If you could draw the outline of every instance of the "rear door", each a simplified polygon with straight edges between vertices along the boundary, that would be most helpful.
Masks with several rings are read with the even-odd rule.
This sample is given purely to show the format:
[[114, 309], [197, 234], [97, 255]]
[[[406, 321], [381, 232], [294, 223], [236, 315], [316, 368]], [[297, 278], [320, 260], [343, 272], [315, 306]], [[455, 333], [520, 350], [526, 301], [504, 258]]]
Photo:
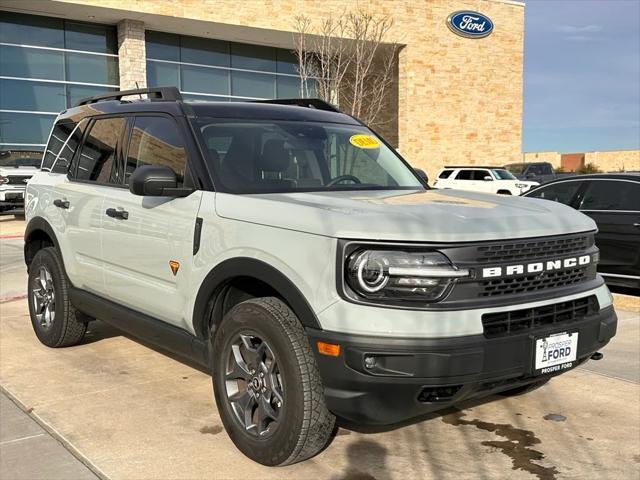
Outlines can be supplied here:
[[136, 196], [129, 192], [128, 184], [130, 176], [136, 168], [142, 165], [166, 165], [173, 169], [182, 185], [190, 183], [183, 131], [175, 119], [166, 115], [148, 114], [130, 117], [125, 168], [122, 188], [116, 189], [104, 200], [103, 213], [110, 209], [120, 212], [126, 212], [115, 217], [103, 215], [103, 256], [105, 264], [104, 271], [108, 297], [118, 303], [161, 320], [183, 327], [188, 324], [185, 317], [185, 305], [195, 286], [188, 285], [194, 256], [193, 249], [194, 230], [202, 192], [196, 191], [184, 198]]
[[596, 244], [600, 250], [600, 259], [599, 270], [604, 274], [636, 277], [640, 279], [640, 183], [631, 180], [611, 179], [591, 179], [586, 182], [586, 188], [579, 206], [580, 211], [588, 215], [597, 223], [599, 231], [596, 236]]
[[[70, 138], [52, 167], [52, 171], [63, 168], [66, 163], [72, 161], [67, 178], [56, 186], [52, 202], [60, 214], [65, 230], [63, 243], [70, 247], [65, 258], [65, 264], [71, 280], [75, 287], [100, 295], [104, 295], [104, 284], [101, 242], [102, 210], [104, 198], [118, 188], [117, 167], [119, 160], [119, 151], [126, 124], [125, 118], [112, 117], [91, 120], [85, 134], [82, 122]], [[85, 139], [78, 149], [81, 139]]]

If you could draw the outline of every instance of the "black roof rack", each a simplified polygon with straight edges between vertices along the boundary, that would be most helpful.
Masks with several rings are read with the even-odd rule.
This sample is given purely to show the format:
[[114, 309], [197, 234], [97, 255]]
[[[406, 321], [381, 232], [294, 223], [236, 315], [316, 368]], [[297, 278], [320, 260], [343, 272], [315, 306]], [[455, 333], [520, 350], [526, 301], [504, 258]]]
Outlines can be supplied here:
[[100, 101], [117, 100], [125, 96], [147, 94], [150, 101], [182, 101], [183, 99], [182, 95], [176, 87], [170, 86], [172, 87], [158, 87], [124, 90], [117, 91], [85, 98], [79, 101], [76, 106], [87, 105], [87, 104], [96, 103]]
[[260, 103], [277, 104], [298, 106], [339, 113], [342, 113], [336, 107], [325, 101], [318, 98], [298, 98], [296, 99], [281, 99], [259, 100], [251, 101], [255, 103]]

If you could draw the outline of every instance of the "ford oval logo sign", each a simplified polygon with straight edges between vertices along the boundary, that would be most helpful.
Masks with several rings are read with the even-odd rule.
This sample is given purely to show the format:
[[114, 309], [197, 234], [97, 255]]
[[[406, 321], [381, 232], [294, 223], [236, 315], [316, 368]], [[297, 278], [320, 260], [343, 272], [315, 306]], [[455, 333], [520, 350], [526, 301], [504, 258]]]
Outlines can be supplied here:
[[472, 11], [458, 11], [451, 14], [447, 19], [447, 25], [454, 33], [467, 38], [482, 38], [490, 35], [493, 30], [494, 26], [493, 22], [486, 16], [480, 13]]

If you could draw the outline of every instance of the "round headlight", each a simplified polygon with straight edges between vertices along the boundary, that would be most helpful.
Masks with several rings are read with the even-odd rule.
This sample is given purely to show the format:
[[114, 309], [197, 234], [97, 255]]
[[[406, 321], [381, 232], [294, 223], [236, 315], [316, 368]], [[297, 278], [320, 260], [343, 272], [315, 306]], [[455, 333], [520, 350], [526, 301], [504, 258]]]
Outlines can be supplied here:
[[361, 297], [374, 300], [404, 300], [416, 302], [431, 302], [440, 299], [447, 290], [447, 288], [456, 278], [468, 276], [470, 271], [457, 269], [452, 265], [448, 258], [439, 252], [424, 252], [381, 250], [356, 250], [348, 257], [345, 272], [346, 282], [353, 292]]

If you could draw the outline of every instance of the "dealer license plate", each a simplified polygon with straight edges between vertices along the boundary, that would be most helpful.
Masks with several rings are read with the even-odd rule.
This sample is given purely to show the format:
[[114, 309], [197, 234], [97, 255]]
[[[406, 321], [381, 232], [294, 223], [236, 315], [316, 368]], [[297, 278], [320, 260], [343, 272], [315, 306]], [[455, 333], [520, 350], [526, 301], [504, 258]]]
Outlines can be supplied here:
[[569, 333], [560, 333], [541, 338], [536, 339], [535, 366], [535, 370], [537, 374], [546, 374], [560, 371], [566, 369], [571, 368], [576, 359], [578, 344], [578, 332], [573, 332]]

